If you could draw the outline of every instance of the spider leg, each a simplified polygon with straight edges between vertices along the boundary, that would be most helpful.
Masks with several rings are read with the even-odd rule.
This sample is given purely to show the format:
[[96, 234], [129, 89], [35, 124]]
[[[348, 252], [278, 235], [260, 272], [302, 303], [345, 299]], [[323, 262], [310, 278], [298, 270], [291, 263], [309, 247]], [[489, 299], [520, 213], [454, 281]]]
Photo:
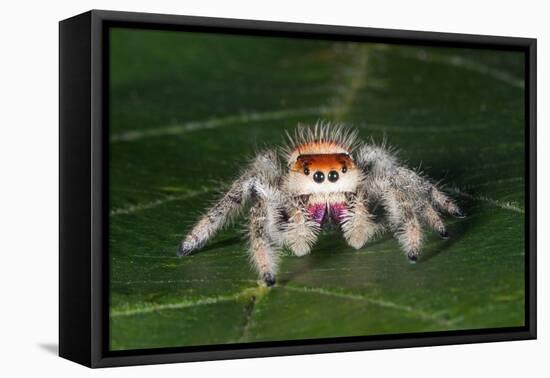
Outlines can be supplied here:
[[383, 195], [383, 205], [387, 212], [391, 227], [394, 231], [394, 235], [409, 259], [412, 263], [417, 260], [422, 245], [423, 237], [422, 229], [417, 215], [415, 209], [415, 203], [411, 201], [409, 197], [399, 190], [391, 189]]
[[303, 204], [297, 203], [293, 203], [288, 210], [289, 218], [284, 227], [284, 244], [297, 256], [303, 256], [310, 253], [312, 247], [315, 242], [320, 231], [320, 228], [318, 224], [310, 220], [304, 208]]
[[448, 233], [444, 224], [440, 216], [437, 212], [431, 205], [426, 205], [423, 213], [423, 217], [427, 224], [436, 231], [438, 232], [442, 239], [448, 239]]
[[250, 224], [249, 228], [250, 244], [250, 257], [261, 279], [265, 282], [267, 286], [273, 286], [276, 281], [276, 274], [278, 266], [279, 258], [278, 252], [273, 241], [273, 229], [272, 229], [266, 201], [260, 200], [250, 209]]
[[400, 244], [406, 253], [407, 256], [411, 262], [415, 262], [418, 258], [420, 251], [423, 239], [423, 234], [422, 229], [418, 220], [415, 216], [403, 222], [395, 234]]
[[275, 153], [269, 151], [259, 155], [252, 163], [231, 186], [229, 190], [203, 215], [183, 240], [180, 245], [178, 251], [178, 256], [185, 256], [196, 250], [201, 248], [243, 208], [244, 208], [249, 200], [269, 195], [280, 173]]
[[383, 229], [382, 226], [374, 221], [374, 217], [369, 211], [366, 204], [367, 200], [365, 193], [359, 192], [356, 194], [351, 194], [347, 197], [350, 204], [346, 212], [341, 226], [343, 233], [345, 239], [349, 245], [356, 249], [360, 249], [371, 239]]
[[434, 186], [432, 186], [431, 191], [431, 198], [433, 203], [435, 207], [452, 215], [458, 218], [464, 218], [465, 216], [458, 206], [445, 194], [438, 189]]
[[421, 222], [426, 224], [438, 232], [442, 238], [447, 238], [448, 234], [438, 210], [459, 217], [464, 217], [457, 205], [445, 194], [420, 174], [403, 166], [389, 148], [384, 145], [364, 144], [357, 152], [356, 160], [365, 175], [366, 190], [375, 197], [379, 198], [387, 214], [389, 224], [404, 251], [411, 261], [416, 261], [422, 245], [423, 233]]

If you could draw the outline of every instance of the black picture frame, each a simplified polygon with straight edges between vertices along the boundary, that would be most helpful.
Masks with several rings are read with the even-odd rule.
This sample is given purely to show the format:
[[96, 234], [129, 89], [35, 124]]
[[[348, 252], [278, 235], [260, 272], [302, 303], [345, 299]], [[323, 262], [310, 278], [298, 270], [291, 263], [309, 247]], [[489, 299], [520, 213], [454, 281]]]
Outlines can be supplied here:
[[[93, 10], [60, 22], [59, 81], [60, 164], [59, 287], [59, 356], [90, 367], [147, 364], [318, 353], [531, 339], [536, 337], [536, 39], [335, 26], [152, 14]], [[357, 337], [296, 341], [269, 342], [109, 352], [108, 347], [108, 243], [108, 119], [109, 109], [108, 30], [113, 26], [154, 29], [246, 34], [356, 41], [512, 50], [524, 52], [526, 72], [525, 103], [525, 165], [526, 221], [525, 225], [526, 267], [525, 326], [521, 327]]]

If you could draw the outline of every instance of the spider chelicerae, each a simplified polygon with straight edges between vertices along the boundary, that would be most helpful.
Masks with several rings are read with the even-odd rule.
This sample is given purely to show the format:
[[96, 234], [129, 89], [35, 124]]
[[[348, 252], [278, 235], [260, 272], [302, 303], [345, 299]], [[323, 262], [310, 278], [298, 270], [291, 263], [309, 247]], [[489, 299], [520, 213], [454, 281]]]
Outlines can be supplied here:
[[420, 252], [423, 239], [423, 227], [430, 227], [445, 239], [449, 236], [441, 217], [442, 212], [463, 218], [461, 210], [438, 186], [419, 173], [406, 167], [400, 162], [391, 148], [359, 140], [355, 131], [344, 126], [318, 123], [311, 127], [299, 126], [286, 147], [259, 153], [220, 199], [211, 206], [182, 241], [178, 251], [178, 256], [185, 256], [202, 247], [243, 208], [250, 207], [248, 220], [250, 258], [261, 279], [269, 286], [275, 285], [280, 249], [287, 247], [295, 256], [303, 256], [310, 252], [320, 233], [328, 224], [337, 226], [350, 246], [359, 249], [379, 233], [389, 230], [394, 234], [409, 260], [415, 263]]

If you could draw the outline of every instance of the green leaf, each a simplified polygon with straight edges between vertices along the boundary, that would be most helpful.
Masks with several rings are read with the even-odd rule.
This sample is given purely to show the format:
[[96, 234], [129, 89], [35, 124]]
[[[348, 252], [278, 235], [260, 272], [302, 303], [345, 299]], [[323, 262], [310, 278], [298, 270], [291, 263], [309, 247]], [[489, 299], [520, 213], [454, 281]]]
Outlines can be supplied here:
[[[524, 112], [523, 55], [513, 52], [334, 42], [120, 29], [111, 32], [111, 108], [110, 317], [111, 349], [116, 350], [263, 341], [519, 326], [524, 325]], [[443, 241], [430, 233], [418, 264], [410, 265], [389, 233], [358, 251], [349, 248], [335, 230], [322, 236], [311, 254], [305, 257], [283, 256], [277, 285], [272, 290], [260, 285], [248, 261], [244, 215], [198, 253], [181, 259], [175, 256], [178, 243], [210, 202], [237, 176], [243, 164], [261, 147], [281, 145], [285, 130], [319, 119], [345, 122], [357, 128], [362, 138], [383, 139], [400, 149], [400, 157], [414, 168], [420, 165], [429, 177], [442, 182], [469, 216], [463, 220], [447, 219], [451, 240]]]

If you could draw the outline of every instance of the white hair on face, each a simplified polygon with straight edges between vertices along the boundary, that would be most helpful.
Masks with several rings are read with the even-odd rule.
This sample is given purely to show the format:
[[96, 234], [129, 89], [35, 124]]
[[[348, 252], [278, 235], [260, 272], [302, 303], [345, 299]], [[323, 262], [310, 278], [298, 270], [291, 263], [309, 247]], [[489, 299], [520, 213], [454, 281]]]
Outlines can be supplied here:
[[357, 135], [356, 131], [341, 124], [334, 124], [327, 122], [318, 121], [312, 128], [305, 125], [299, 124], [295, 130], [294, 135], [286, 134], [289, 141], [288, 145], [284, 147], [284, 151], [287, 157], [288, 164], [293, 164], [300, 155], [307, 154], [345, 153], [349, 155], [356, 148]]
[[333, 183], [326, 180], [321, 184], [314, 182], [311, 176], [307, 176], [300, 172], [289, 172], [286, 182], [286, 189], [293, 195], [300, 195], [323, 194], [336, 193], [355, 192], [358, 186], [364, 178], [359, 169], [349, 169], [345, 175], [341, 175], [337, 182]]

